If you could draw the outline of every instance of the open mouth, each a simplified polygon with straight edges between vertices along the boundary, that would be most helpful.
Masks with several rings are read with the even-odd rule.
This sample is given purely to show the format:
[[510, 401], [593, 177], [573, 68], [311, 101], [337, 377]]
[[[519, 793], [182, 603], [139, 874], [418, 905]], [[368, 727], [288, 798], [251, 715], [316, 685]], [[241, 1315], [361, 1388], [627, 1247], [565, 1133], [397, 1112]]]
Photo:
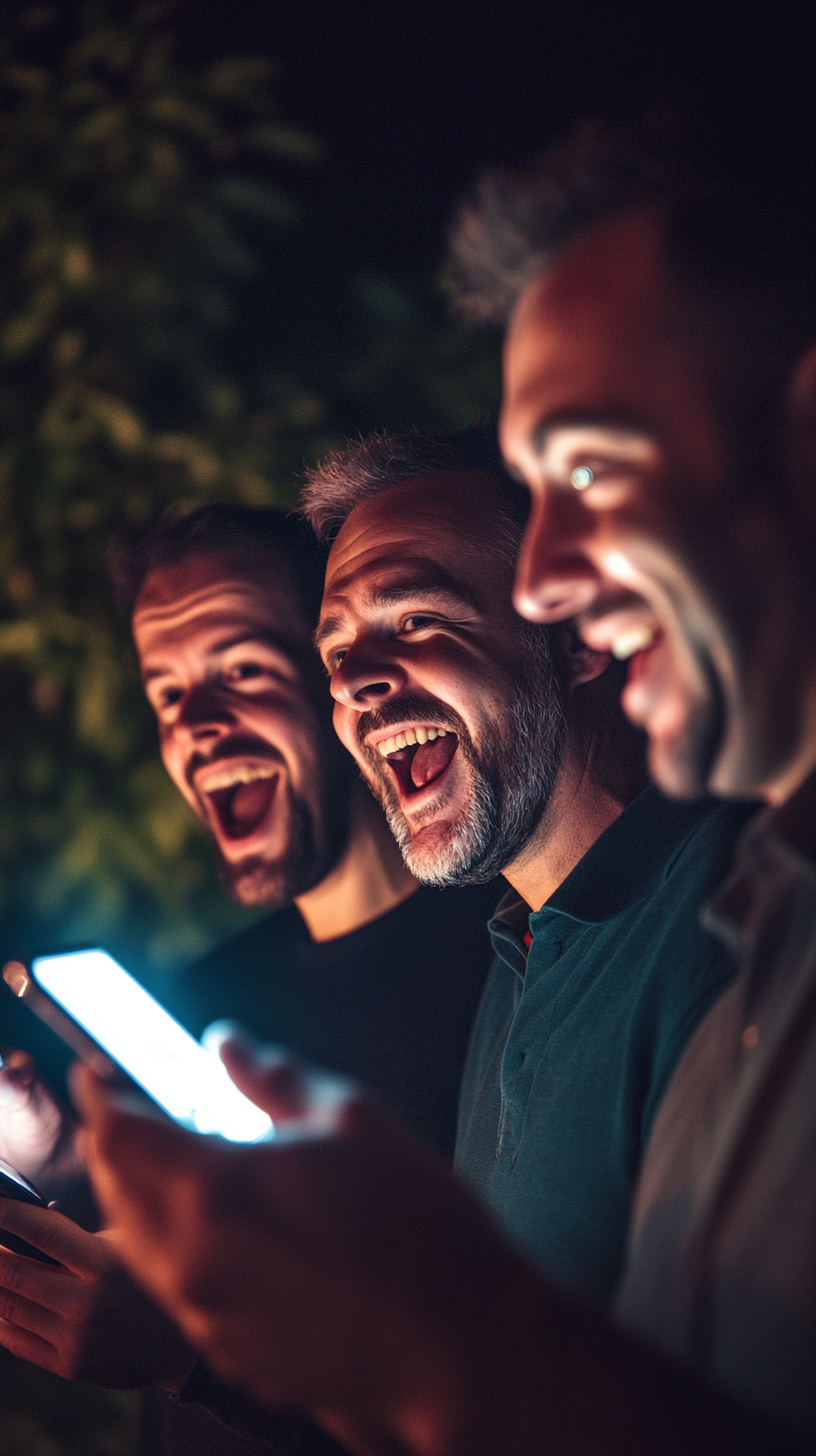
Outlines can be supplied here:
[[228, 840], [240, 840], [248, 837], [258, 830], [270, 812], [276, 792], [279, 773], [277, 768], [268, 764], [241, 764], [226, 768], [220, 773], [208, 776], [205, 787], [201, 786], [200, 791], [208, 802], [217, 821], [223, 837]]
[[377, 751], [387, 762], [397, 780], [403, 798], [410, 798], [441, 779], [451, 764], [458, 747], [458, 736], [451, 730], [429, 725], [418, 725], [404, 730], [376, 744]]

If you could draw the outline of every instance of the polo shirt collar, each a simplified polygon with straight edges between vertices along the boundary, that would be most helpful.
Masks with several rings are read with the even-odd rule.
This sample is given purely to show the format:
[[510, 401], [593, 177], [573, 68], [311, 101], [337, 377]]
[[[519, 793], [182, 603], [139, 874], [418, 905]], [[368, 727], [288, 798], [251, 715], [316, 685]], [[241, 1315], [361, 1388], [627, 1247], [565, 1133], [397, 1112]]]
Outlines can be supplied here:
[[532, 913], [528, 904], [511, 888], [501, 900], [488, 928], [496, 955], [522, 978], [525, 974], [528, 950], [524, 937], [529, 928], [535, 935], [557, 914], [584, 924], [607, 922], [651, 894], [664, 882], [676, 857], [689, 835], [710, 813], [713, 801], [710, 797], [692, 801], [670, 800], [652, 785], [639, 794], [597, 840], [540, 910]]
[[502, 898], [488, 925], [488, 929], [495, 954], [522, 978], [525, 973], [528, 949], [523, 938], [529, 927], [530, 907], [511, 887]]
[[670, 800], [651, 785], [636, 797], [591, 847], [542, 908], [530, 921], [533, 931], [554, 912], [583, 923], [601, 923], [609, 920], [653, 894], [666, 879], [674, 861], [687, 838], [710, 813], [714, 801], [709, 797], [691, 801]]

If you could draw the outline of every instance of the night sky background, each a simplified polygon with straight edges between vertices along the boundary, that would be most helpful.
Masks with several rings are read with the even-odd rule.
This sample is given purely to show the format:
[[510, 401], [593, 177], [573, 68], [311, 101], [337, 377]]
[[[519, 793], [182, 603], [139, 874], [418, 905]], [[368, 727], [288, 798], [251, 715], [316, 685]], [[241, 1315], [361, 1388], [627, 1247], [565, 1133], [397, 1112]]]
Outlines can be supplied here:
[[328, 320], [342, 331], [349, 326], [349, 280], [365, 273], [414, 280], [440, 267], [452, 206], [483, 166], [522, 164], [561, 136], [579, 115], [620, 122], [654, 108], [678, 107], [717, 132], [756, 124], [767, 113], [770, 125], [813, 126], [814, 6], [806, 4], [613, 5], [576, 0], [572, 3], [432, 6], [425, 4], [272, 4], [251, 0], [231, 6], [212, 0], [198, 0], [183, 25], [181, 55], [196, 63], [228, 50], [265, 52], [279, 63], [278, 91], [285, 120], [311, 130], [324, 146], [324, 161], [305, 177], [293, 168], [292, 189], [302, 202], [305, 226], [281, 251], [282, 287], [259, 301], [258, 326], [292, 330], [307, 355], [310, 332], [325, 333]]

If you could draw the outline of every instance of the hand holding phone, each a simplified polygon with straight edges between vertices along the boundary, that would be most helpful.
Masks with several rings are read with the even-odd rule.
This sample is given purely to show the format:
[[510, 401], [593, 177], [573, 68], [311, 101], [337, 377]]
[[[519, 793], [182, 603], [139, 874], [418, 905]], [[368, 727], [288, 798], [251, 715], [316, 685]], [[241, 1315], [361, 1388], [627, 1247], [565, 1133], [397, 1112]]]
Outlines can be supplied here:
[[43, 1244], [58, 1258], [58, 1266], [0, 1255], [0, 1291], [4, 1313], [0, 1325], [0, 1343], [17, 1356], [64, 1377], [122, 1390], [157, 1384], [178, 1392], [197, 1358], [171, 1320], [129, 1278], [116, 1255], [115, 1246], [106, 1234], [92, 1234], [54, 1210], [0, 1200], [0, 1227]]
[[4, 1047], [0, 1048], [0, 1161], [7, 1163], [34, 1183], [48, 1184], [47, 1171], [51, 1170], [55, 1162], [64, 1163], [72, 1140], [73, 1118], [42, 1076], [31, 1056], [26, 1051]]
[[92, 949], [36, 958], [28, 968], [20, 962], [8, 962], [2, 975], [13, 992], [20, 997], [85, 1061], [116, 1064], [176, 1122], [199, 1133], [216, 1133], [233, 1142], [255, 1142], [273, 1134], [270, 1117], [243, 1095], [230, 1079], [214, 1048], [203, 1047], [130, 974], [102, 949]]
[[[0, 1197], [40, 1207], [46, 1207], [46, 1201], [41, 1193], [10, 1165], [0, 1159]], [[15, 1253], [23, 1254], [40, 1262], [54, 1265], [58, 1262], [19, 1236], [5, 1229], [0, 1228], [0, 1245]]]

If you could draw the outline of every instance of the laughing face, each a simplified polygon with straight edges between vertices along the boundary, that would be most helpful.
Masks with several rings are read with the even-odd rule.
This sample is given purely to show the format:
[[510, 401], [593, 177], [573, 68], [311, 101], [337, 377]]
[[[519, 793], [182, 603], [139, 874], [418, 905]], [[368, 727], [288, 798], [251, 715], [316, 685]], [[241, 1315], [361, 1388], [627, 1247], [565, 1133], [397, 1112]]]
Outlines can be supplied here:
[[222, 881], [239, 903], [279, 908], [320, 881], [335, 862], [345, 837], [348, 770], [329, 723], [328, 703], [310, 643], [310, 633], [282, 565], [277, 572], [273, 556], [226, 552], [194, 555], [151, 571], [141, 589], [133, 617], [133, 633], [146, 692], [157, 716], [164, 765], [215, 845]]
[[422, 881], [439, 885], [486, 881], [510, 863], [526, 845], [545, 810], [558, 763], [564, 728], [561, 697], [546, 634], [520, 622], [511, 607], [512, 552], [502, 549], [494, 485], [476, 472], [402, 482], [352, 510], [331, 551], [318, 636], [320, 652], [331, 678], [335, 727], [384, 809], [410, 870]]
[[670, 794], [775, 792], [795, 755], [802, 723], [800, 647], [792, 627], [796, 590], [785, 524], [754, 487], [755, 460], [720, 403], [738, 372], [711, 323], [682, 299], [664, 257], [659, 218], [645, 212], [622, 217], [586, 233], [522, 298], [507, 334], [501, 436], [506, 459], [530, 487], [533, 508], [518, 568], [515, 599], [519, 611], [533, 621], [552, 622], [575, 615], [585, 643], [629, 661], [623, 708], [648, 733], [651, 771]]

